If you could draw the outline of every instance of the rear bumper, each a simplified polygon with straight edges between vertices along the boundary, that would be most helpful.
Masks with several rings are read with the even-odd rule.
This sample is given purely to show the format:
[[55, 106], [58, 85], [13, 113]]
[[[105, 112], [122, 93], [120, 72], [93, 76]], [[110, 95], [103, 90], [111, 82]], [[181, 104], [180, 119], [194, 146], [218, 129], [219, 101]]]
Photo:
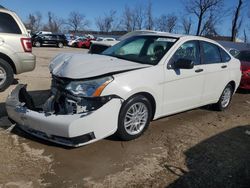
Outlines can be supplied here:
[[117, 129], [118, 118], [119, 112], [121, 105], [121, 99], [113, 99], [108, 102], [100, 108], [93, 112], [69, 115], [48, 115], [43, 112], [39, 112], [28, 109], [24, 103], [19, 102], [19, 94], [21, 89], [26, 87], [23, 85], [18, 85], [12, 92], [8, 97], [6, 101], [6, 109], [9, 117], [16, 122], [21, 129], [37, 137], [59, 144], [76, 147], [91, 143], [106, 137], [113, 134]]
[[15, 61], [16, 69], [16, 73], [18, 74], [31, 71], [35, 69], [36, 63], [36, 59], [35, 55], [31, 54], [33, 53], [28, 53], [22, 52], [24, 53], [16, 53], [15, 55], [17, 59]]

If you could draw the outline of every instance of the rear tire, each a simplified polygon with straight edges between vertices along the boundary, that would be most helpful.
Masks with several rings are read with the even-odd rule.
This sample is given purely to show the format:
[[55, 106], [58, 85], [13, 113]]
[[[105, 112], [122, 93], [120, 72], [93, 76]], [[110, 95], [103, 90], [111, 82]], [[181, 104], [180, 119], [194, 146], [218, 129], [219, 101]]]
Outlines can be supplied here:
[[138, 95], [131, 98], [124, 102], [119, 114], [118, 125], [118, 129], [116, 133], [117, 136], [123, 140], [128, 141], [128, 140], [132, 140], [141, 136], [148, 127], [152, 116], [152, 108], [150, 103], [148, 99], [142, 95]]
[[36, 46], [34, 47], [41, 47], [41, 43], [38, 41], [36, 41], [34, 45]]
[[58, 45], [59, 48], [63, 48], [64, 44], [63, 46], [63, 43], [59, 42]]
[[14, 77], [14, 73], [12, 68], [10, 64], [6, 61], [2, 59], [0, 59], [0, 92], [4, 91], [7, 88], [13, 83]]
[[214, 109], [218, 111], [222, 111], [228, 108], [228, 106], [229, 106], [232, 99], [233, 92], [233, 88], [231, 84], [228, 84], [223, 91], [218, 102], [212, 106], [213, 108]]

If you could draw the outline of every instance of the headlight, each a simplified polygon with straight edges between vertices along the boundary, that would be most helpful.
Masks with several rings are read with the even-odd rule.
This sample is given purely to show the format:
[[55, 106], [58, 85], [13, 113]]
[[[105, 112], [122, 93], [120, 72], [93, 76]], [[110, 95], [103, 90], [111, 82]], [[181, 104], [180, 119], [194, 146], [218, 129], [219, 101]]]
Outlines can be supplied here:
[[69, 83], [66, 87], [66, 91], [67, 90], [73, 94], [82, 97], [93, 97], [100, 96], [100, 95], [104, 89], [109, 83], [113, 81], [113, 77], [109, 76], [107, 77], [105, 77], [91, 80], [81, 81], [73, 81]]

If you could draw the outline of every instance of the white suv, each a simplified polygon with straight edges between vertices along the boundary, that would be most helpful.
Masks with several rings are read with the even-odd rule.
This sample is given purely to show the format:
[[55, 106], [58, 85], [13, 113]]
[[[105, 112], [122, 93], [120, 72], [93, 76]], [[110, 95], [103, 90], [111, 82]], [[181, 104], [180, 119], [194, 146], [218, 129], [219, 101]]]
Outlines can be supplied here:
[[19, 74], [24, 72], [31, 71], [35, 68], [35, 57], [32, 53], [32, 45], [31, 40], [27, 31], [25, 27], [22, 22], [17, 15], [13, 12], [3, 8], [0, 8], [0, 91], [4, 91], [13, 81], [14, 77], [14, 74]]

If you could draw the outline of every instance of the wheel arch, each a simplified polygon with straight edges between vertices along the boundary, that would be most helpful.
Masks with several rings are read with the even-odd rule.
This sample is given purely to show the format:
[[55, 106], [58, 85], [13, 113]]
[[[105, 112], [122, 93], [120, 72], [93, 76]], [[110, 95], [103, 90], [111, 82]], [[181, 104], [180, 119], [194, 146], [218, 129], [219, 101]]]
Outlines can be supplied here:
[[151, 94], [147, 92], [137, 92], [139, 93], [135, 93], [128, 98], [127, 100], [128, 100], [138, 95], [144, 96], [144, 97], [148, 99], [151, 105], [152, 109], [152, 113], [151, 120], [153, 120], [155, 115], [156, 109], [156, 103], [155, 99], [152, 94]]
[[14, 73], [16, 74], [16, 67], [12, 59], [8, 56], [7, 55], [0, 52], [0, 58], [4, 60], [9, 63], [12, 68]]
[[236, 92], [236, 88], [237, 90], [236, 85], [235, 80], [234, 82], [233, 80], [228, 83], [229, 84], [233, 87], [233, 91]]

